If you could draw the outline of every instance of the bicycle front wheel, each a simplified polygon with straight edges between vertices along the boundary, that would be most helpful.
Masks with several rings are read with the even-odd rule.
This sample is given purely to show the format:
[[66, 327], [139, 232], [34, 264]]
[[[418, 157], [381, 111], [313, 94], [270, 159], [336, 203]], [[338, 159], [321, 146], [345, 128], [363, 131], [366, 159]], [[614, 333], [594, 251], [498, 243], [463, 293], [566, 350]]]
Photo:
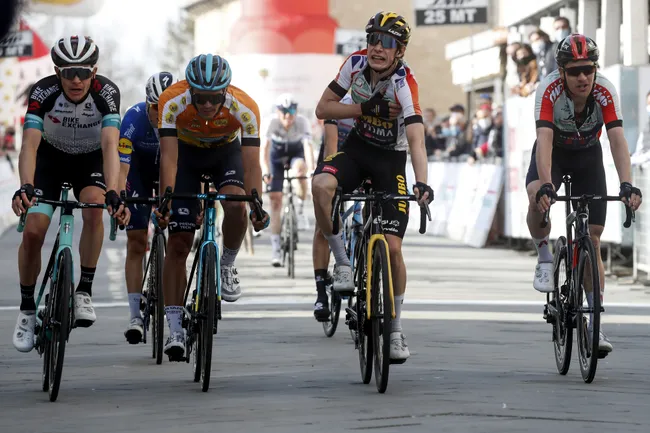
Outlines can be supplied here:
[[554, 249], [554, 291], [551, 295], [549, 310], [552, 318], [554, 350], [557, 370], [562, 375], [566, 375], [570, 367], [572, 348], [572, 299], [570, 295], [571, 283], [571, 275], [568, 271], [571, 269], [568, 261], [568, 254], [566, 237], [561, 236], [556, 242]]
[[371, 298], [371, 314], [374, 355], [375, 380], [378, 391], [383, 394], [387, 388], [390, 362], [390, 338], [392, 319], [392, 304], [391, 281], [387, 250], [388, 246], [385, 241], [381, 240], [375, 243], [373, 247]]
[[70, 313], [70, 306], [74, 300], [71, 299], [72, 287], [72, 257], [69, 249], [67, 248], [60, 253], [59, 257], [57, 273], [57, 280], [52, 285], [53, 290], [49, 297], [50, 304], [48, 308], [48, 325], [50, 332], [49, 355], [46, 357], [49, 362], [49, 398], [51, 402], [56, 401], [59, 392], [65, 353], [65, 349], [70, 329], [71, 320]]
[[[366, 282], [365, 255], [360, 252], [356, 257], [360, 258], [357, 276], [357, 286], [355, 307], [357, 328], [356, 331], [356, 344], [358, 351], [360, 369], [363, 383], [368, 384], [372, 377], [373, 353], [373, 342], [371, 336], [372, 334], [371, 323], [367, 316], [367, 307], [365, 281]], [[359, 242], [355, 247], [360, 250], [366, 246]]]
[[163, 357], [164, 333], [164, 300], [162, 287], [164, 258], [165, 254], [165, 239], [163, 233], [157, 233], [154, 238], [153, 242], [154, 248], [152, 252], [154, 255], [151, 266], [149, 283], [150, 283], [149, 291], [150, 301], [150, 305], [153, 307], [151, 312], [152, 316], [152, 355], [156, 360], [156, 364], [161, 365]]
[[212, 350], [213, 344], [213, 329], [215, 326], [215, 314], [217, 283], [216, 274], [217, 255], [214, 244], [207, 244], [204, 249], [203, 272], [201, 280], [201, 294], [199, 307], [201, 326], [200, 335], [201, 347], [200, 351], [202, 392], [206, 392], [209, 388], [211, 371]]
[[[599, 354], [600, 314], [601, 304], [599, 275], [595, 249], [590, 238], [586, 236], [582, 241], [579, 256], [577, 278], [575, 289], [576, 325], [577, 333], [578, 357], [583, 380], [587, 383], [591, 383], [595, 376]], [[588, 308], [583, 307], [583, 300], [587, 292], [593, 293], [593, 299], [592, 306]]]

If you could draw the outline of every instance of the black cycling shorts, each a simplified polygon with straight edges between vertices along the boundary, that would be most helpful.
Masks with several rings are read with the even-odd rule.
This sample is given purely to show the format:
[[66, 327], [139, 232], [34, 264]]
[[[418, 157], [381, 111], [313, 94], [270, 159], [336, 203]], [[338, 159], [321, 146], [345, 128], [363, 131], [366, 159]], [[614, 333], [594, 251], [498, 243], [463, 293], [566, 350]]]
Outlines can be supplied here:
[[[202, 175], [210, 175], [218, 192], [225, 186], [232, 185], [239, 187], [244, 191], [244, 176], [240, 140], [233, 141], [223, 149], [218, 150], [201, 148], [189, 145], [179, 139], [178, 152], [178, 162], [174, 193], [183, 194], [193, 194], [201, 192], [201, 181]], [[197, 228], [196, 219], [201, 207], [199, 200], [172, 200], [172, 214], [170, 218], [169, 229], [170, 233], [177, 232], [193, 232]]]
[[[350, 193], [356, 189], [364, 179], [369, 177], [375, 190], [398, 194], [408, 194], [405, 171], [407, 156], [407, 152], [383, 149], [366, 143], [355, 132], [351, 132], [348, 136], [340, 151], [327, 157], [317, 167], [314, 174], [327, 173], [335, 176], [344, 193]], [[382, 210], [383, 215], [382, 224], [385, 233], [403, 238], [408, 224], [409, 214], [409, 201], [389, 201], [384, 204]]]
[[79, 200], [81, 191], [87, 187], [94, 186], [106, 191], [106, 186], [103, 171], [103, 155], [101, 149], [82, 154], [71, 154], [61, 151], [42, 139], [37, 152], [36, 164], [34, 178], [35, 195], [46, 199], [55, 200], [60, 200], [61, 183], [66, 182], [72, 185], [75, 197]]
[[[557, 192], [562, 183], [562, 179], [565, 174], [570, 174], [572, 178], [572, 196], [585, 194], [606, 195], [607, 191], [606, 178], [603, 160], [602, 149], [600, 145], [595, 145], [582, 150], [570, 150], [554, 147], [552, 154], [552, 165], [551, 169], [552, 181]], [[593, 201], [589, 207], [589, 216], [590, 224], [604, 226], [606, 221], [607, 202], [601, 201]], [[536, 163], [536, 141], [532, 151], [531, 160], [526, 178], [526, 186], [539, 179]], [[577, 203], [573, 203], [574, 209]]]
[[[127, 197], [136, 197], [145, 198], [152, 197], [152, 191], [157, 188], [156, 183], [159, 177], [159, 165], [156, 161], [138, 157], [135, 153], [132, 153], [131, 163], [127, 180], [126, 189]], [[131, 214], [130, 222], [126, 227], [126, 231], [135, 230], [143, 230], [148, 228], [152, 210], [152, 206], [145, 204], [128, 204]]]
[[286, 145], [271, 143], [270, 155], [271, 171], [272, 178], [271, 183], [267, 189], [268, 192], [280, 192], [283, 190], [284, 176], [284, 168], [285, 164], [293, 165], [295, 159], [305, 159], [303, 142]]

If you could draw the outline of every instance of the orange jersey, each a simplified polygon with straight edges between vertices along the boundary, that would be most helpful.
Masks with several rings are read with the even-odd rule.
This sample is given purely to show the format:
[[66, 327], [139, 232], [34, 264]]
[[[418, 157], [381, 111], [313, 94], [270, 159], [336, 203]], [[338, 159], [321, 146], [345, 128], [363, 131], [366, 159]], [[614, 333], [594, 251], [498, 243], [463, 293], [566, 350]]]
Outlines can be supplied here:
[[190, 86], [185, 79], [167, 88], [159, 98], [158, 107], [159, 112], [158, 121], [158, 128], [161, 137], [170, 136], [176, 136], [185, 143], [193, 146], [205, 148], [217, 148], [232, 142], [240, 137], [244, 139], [249, 138], [259, 139], [260, 116], [258, 106], [250, 96], [235, 86], [230, 85], [227, 89], [225, 103], [213, 119], [207, 120], [199, 116], [197, 111], [191, 102]]

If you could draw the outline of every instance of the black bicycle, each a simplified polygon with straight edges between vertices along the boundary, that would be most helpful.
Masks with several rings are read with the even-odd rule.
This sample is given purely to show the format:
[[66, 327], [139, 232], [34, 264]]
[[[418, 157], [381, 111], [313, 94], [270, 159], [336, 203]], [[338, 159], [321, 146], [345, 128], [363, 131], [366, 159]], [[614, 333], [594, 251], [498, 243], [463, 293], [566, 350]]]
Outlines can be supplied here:
[[[354, 271], [354, 278], [356, 289], [354, 293], [355, 301], [353, 308], [345, 308], [349, 316], [348, 326], [355, 334], [355, 346], [358, 350], [362, 379], [365, 384], [370, 382], [374, 360], [376, 387], [381, 394], [387, 389], [390, 363], [399, 363], [390, 359], [390, 345], [391, 323], [395, 315], [393, 289], [388, 242], [385, 237], [382, 225], [382, 204], [391, 201], [418, 201], [414, 195], [386, 193], [369, 189], [367, 194], [343, 194], [340, 186], [334, 195], [332, 213], [333, 233], [338, 235], [340, 209], [342, 201], [359, 201], [372, 204], [364, 207], [364, 215], [365, 219], [362, 234], [355, 246], [354, 257], [357, 265]], [[426, 233], [426, 219], [431, 220], [429, 207], [421, 207], [420, 234]]]
[[295, 279], [295, 253], [299, 239], [298, 234], [298, 218], [294, 203], [293, 180], [304, 180], [310, 178], [307, 176], [289, 176], [290, 167], [289, 163], [285, 163], [284, 168], [284, 182], [288, 184], [287, 191], [284, 195], [285, 197], [281, 222], [281, 240], [282, 266], [286, 265], [288, 277]]
[[[152, 358], [156, 359], [156, 364], [161, 364], [163, 357], [165, 312], [164, 311], [164, 299], [162, 287], [163, 267], [166, 248], [166, 239], [164, 231], [159, 226], [156, 218], [152, 211], [151, 220], [155, 229], [152, 240], [150, 253], [144, 266], [143, 279], [141, 286], [142, 299], [141, 308], [143, 315], [143, 333], [141, 339], [145, 345], [147, 341], [147, 332], [151, 325], [152, 339]], [[135, 197], [126, 197], [126, 192], [122, 191], [122, 200], [126, 203], [141, 204], [157, 206], [165, 214], [167, 210], [167, 206], [170, 199], [171, 187], [168, 187], [162, 202], [156, 197], [145, 198]], [[140, 341], [128, 339], [129, 343], [136, 344]]]
[[[599, 272], [596, 252], [589, 233], [589, 203], [596, 201], [622, 201], [620, 196], [603, 196], [588, 194], [577, 196], [571, 196], [571, 176], [566, 174], [563, 178], [566, 195], [557, 197], [556, 201], [566, 202], [566, 237], [562, 236], [555, 242], [554, 251], [553, 292], [547, 294], [547, 302], [544, 308], [544, 319], [553, 326], [553, 339], [556, 365], [559, 373], [564, 375], [568, 372], [571, 360], [573, 330], [576, 329], [576, 341], [578, 348], [578, 359], [583, 380], [587, 383], [591, 383], [595, 376], [598, 359], [607, 356], [607, 352], [599, 351], [600, 317], [604, 309], [601, 304]], [[626, 205], [626, 219], [623, 226], [628, 229], [634, 219], [634, 211]], [[593, 293], [593, 306], [584, 306], [584, 294]], [[549, 214], [547, 210], [541, 225], [542, 229], [548, 225]], [[571, 211], [571, 201], [577, 210]]]

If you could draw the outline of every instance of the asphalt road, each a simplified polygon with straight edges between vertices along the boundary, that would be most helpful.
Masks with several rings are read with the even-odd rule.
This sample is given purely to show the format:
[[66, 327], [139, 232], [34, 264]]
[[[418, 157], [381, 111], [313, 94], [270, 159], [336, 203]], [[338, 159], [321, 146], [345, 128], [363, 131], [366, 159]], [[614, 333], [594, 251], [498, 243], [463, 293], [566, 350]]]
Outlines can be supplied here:
[[356, 350], [343, 323], [333, 338], [326, 338], [310, 312], [314, 297], [309, 231], [301, 235], [296, 280], [287, 279], [284, 270], [271, 268], [267, 234], [257, 239], [255, 256], [241, 252], [237, 262], [244, 294], [237, 303], [224, 305], [224, 318], [214, 342], [212, 385], [206, 394], [191, 379], [191, 365], [165, 361], [158, 367], [150, 357], [150, 346], [128, 346], [122, 334], [129, 318], [122, 272], [126, 239], [123, 232], [115, 243], [106, 241], [94, 287], [98, 319], [92, 328], [74, 330], [67, 349], [59, 401], [52, 404], [40, 389], [41, 360], [35, 353], [19, 354], [10, 343], [19, 297], [16, 260], [19, 235], [10, 229], [0, 240], [0, 268], [3, 277], [0, 291], [0, 361], [0, 425], [3, 432], [179, 432], [327, 432], [376, 430], [390, 432], [499, 432], [596, 431], [647, 432], [650, 414], [648, 362], [650, 298], [647, 287], [608, 280], [604, 327], [615, 347], [614, 353], [600, 362], [594, 383], [583, 384], [575, 358], [567, 377], [556, 374], [549, 327], [542, 319], [542, 297], [531, 288], [535, 261], [529, 255], [501, 249], [472, 249], [445, 240], [408, 233], [405, 245], [409, 282], [402, 320], [412, 355], [406, 364], [392, 367], [387, 393], [378, 395], [373, 380], [368, 386], [361, 383]]

